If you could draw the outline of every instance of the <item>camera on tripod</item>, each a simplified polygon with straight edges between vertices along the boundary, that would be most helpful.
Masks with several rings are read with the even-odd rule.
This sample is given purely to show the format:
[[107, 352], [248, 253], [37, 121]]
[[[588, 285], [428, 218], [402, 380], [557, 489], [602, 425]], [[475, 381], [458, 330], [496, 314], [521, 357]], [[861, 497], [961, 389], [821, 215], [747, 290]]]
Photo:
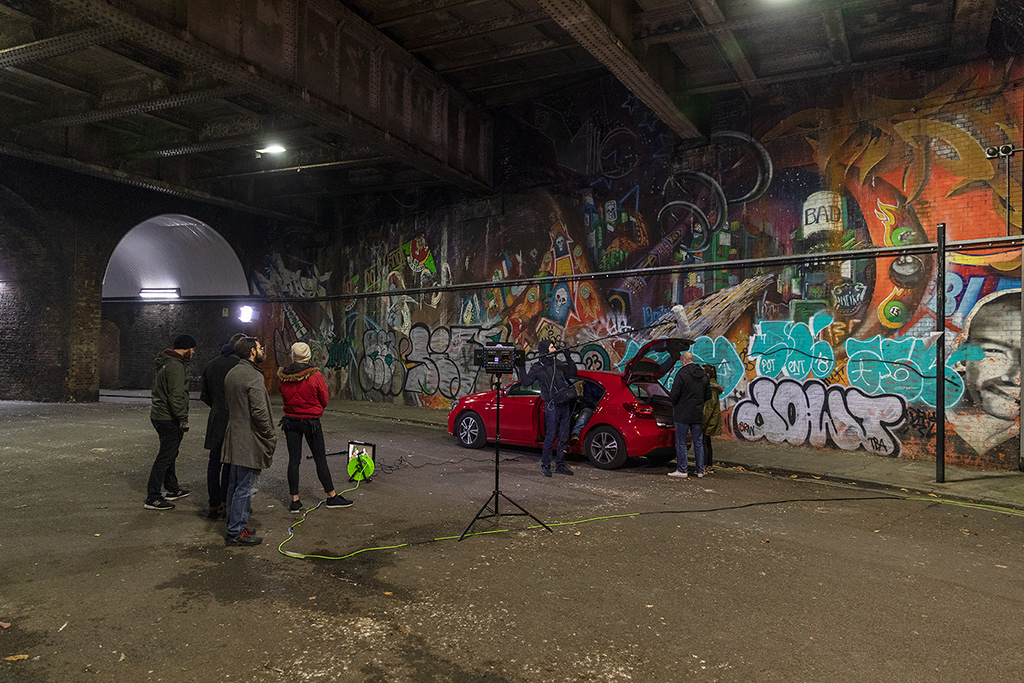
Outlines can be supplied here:
[[525, 364], [525, 354], [523, 350], [516, 349], [514, 345], [502, 345], [498, 344], [474, 349], [474, 363], [483, 368], [485, 372], [492, 374], [510, 374], [516, 372], [516, 367]]

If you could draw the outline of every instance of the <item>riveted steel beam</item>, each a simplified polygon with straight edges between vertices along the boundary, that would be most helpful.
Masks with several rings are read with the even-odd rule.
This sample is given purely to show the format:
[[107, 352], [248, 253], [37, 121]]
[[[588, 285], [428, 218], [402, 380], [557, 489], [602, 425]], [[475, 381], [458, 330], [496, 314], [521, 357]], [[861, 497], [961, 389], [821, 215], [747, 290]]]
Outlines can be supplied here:
[[[708, 35], [715, 42], [722, 59], [750, 96], [760, 96], [764, 91], [763, 87], [756, 83], [757, 77], [742, 48], [731, 30]], [[724, 23], [725, 16], [716, 0], [692, 0], [691, 4], [696, 15], [703, 27]]]
[[444, 46], [452, 43], [471, 38], [478, 38], [504, 29], [525, 26], [551, 21], [550, 16], [542, 10], [534, 10], [526, 12], [516, 13], [505, 16], [468, 25], [459, 25], [445, 30], [419, 36], [405, 43], [405, 47], [412, 52], [420, 52]]
[[288, 222], [315, 225], [317, 221], [301, 216], [282, 213], [268, 209], [155, 179], [143, 178], [133, 174], [69, 158], [28, 149], [11, 143], [0, 143], [0, 154], [12, 156], [69, 170], [79, 173], [185, 199], [224, 207]]
[[964, 60], [970, 59], [984, 54], [986, 50], [986, 39], [990, 31], [996, 7], [996, 0], [957, 0], [954, 18], [954, 26], [952, 44], [952, 54], [957, 55]]
[[845, 23], [840, 9], [827, 9], [823, 14], [826, 34], [834, 65], [849, 65], [852, 59], [845, 29]]
[[[282, 17], [296, 17], [267, 26], [265, 18], [242, 11], [239, 3], [216, 3], [182, 0], [187, 26], [154, 25], [144, 18], [150, 16], [129, 0], [51, 0], [55, 4], [91, 22], [123, 32], [124, 38], [195, 69], [200, 69], [216, 80], [243, 88], [284, 112], [343, 136], [351, 138], [453, 184], [473, 191], [489, 192], [493, 143], [490, 137], [491, 122], [485, 112], [424, 67], [418, 60], [341, 4], [307, 0], [281, 0], [275, 4]], [[423, 101], [446, 87], [448, 106], [465, 109], [474, 124], [464, 130], [474, 139], [460, 142], [483, 153], [462, 158], [452, 152], [453, 142], [439, 155], [437, 141], [430, 139], [433, 128], [430, 104]], [[408, 108], [416, 106], [416, 126], [410, 136]], [[226, 35], [222, 27], [231, 25], [240, 21], [239, 36]], [[407, 76], [413, 77], [412, 87], [395, 89], [394, 84]], [[297, 44], [284, 39], [283, 32], [297, 32], [303, 26]], [[259, 39], [269, 29], [281, 38], [280, 43]], [[378, 91], [377, 103], [367, 107], [366, 92]], [[339, 53], [322, 51], [323, 44], [344, 46]], [[369, 68], [367, 55], [375, 55], [379, 68]], [[188, 24], [188, 17], [194, 13], [198, 21]], [[290, 56], [293, 44], [298, 51], [294, 58]], [[449, 137], [453, 137], [454, 124], [449, 124]], [[374, 73], [366, 84], [366, 73]]]
[[586, 50], [613, 73], [615, 77], [671, 129], [685, 139], [701, 137], [701, 133], [691, 121], [679, 111], [669, 95], [643, 67], [634, 55], [626, 49], [622, 41], [586, 3], [579, 0], [537, 0], [539, 5]]
[[241, 93], [242, 89], [237, 86], [224, 86], [184, 93], [116, 106], [103, 108], [36, 121], [21, 125], [37, 127], [66, 127], [122, 118], [133, 115], [189, 105], [200, 102], [226, 98]]
[[116, 40], [120, 37], [119, 32], [113, 29], [104, 27], [94, 27], [57, 36], [10, 48], [0, 50], [0, 68], [7, 68], [66, 54], [70, 54], [92, 46]]

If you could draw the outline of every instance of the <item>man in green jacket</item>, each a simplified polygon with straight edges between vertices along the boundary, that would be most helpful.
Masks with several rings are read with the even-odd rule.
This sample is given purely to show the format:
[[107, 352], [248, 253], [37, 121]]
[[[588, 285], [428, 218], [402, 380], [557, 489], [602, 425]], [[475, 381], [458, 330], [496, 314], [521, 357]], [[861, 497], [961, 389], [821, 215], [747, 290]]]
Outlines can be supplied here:
[[252, 500], [258, 488], [261, 471], [270, 467], [277, 440], [269, 398], [263, 373], [258, 366], [264, 359], [264, 351], [260, 341], [253, 337], [244, 337], [235, 343], [235, 353], [242, 360], [227, 372], [224, 383], [224, 392], [228, 415], [220, 461], [230, 465], [228, 500], [226, 545], [233, 546], [240, 545], [247, 546], [261, 544], [262, 538], [254, 535], [247, 526]]
[[163, 511], [174, 509], [175, 505], [168, 501], [188, 496], [190, 492], [180, 487], [175, 473], [175, 463], [184, 432], [188, 431], [189, 394], [186, 379], [185, 366], [195, 355], [196, 341], [191, 335], [183, 334], [175, 338], [171, 348], [164, 349], [154, 360], [155, 371], [152, 386], [151, 421], [159, 436], [159, 451], [151, 470], [144, 509]]

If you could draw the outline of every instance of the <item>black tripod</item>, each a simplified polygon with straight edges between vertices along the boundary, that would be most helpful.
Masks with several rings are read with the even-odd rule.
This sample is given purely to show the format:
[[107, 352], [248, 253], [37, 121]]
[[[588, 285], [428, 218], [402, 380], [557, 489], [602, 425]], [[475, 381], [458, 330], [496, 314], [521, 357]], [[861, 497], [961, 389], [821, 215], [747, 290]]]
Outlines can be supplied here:
[[[495, 421], [495, 457], [494, 466], [495, 480], [494, 491], [458, 539], [460, 542], [466, 536], [477, 521], [483, 519], [503, 516], [499, 511], [499, 500], [503, 498], [517, 508], [521, 512], [509, 513], [504, 513], [505, 516], [528, 516], [549, 531], [553, 533], [552, 529], [502, 492], [499, 485], [500, 461], [500, 433], [501, 373], [493, 373], [492, 382], [496, 391], [495, 398], [496, 402]], [[493, 509], [490, 507], [493, 500]]]

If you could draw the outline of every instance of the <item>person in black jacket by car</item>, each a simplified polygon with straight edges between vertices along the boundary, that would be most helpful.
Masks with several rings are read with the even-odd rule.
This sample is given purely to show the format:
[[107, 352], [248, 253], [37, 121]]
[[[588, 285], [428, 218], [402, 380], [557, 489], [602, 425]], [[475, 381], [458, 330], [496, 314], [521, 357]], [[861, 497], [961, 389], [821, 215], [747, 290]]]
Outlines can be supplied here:
[[552, 453], [556, 437], [558, 445], [555, 460], [555, 472], [570, 476], [574, 474], [564, 461], [570, 430], [570, 401], [577, 396], [570, 381], [577, 376], [577, 369], [567, 350], [563, 350], [564, 362], [557, 360], [551, 341], [542, 340], [538, 348], [540, 355], [539, 361], [532, 366], [529, 372], [524, 372], [524, 368], [517, 368], [522, 386], [529, 386], [535, 382], [539, 382], [540, 393], [545, 405], [545, 436], [542, 454], [541, 472], [543, 476], [550, 477]]
[[704, 459], [702, 426], [704, 417], [704, 403], [712, 397], [709, 381], [703, 370], [693, 362], [693, 354], [685, 351], [681, 357], [682, 367], [675, 376], [670, 393], [670, 399], [673, 404], [677, 462], [677, 469], [669, 473], [670, 477], [687, 478], [687, 457], [686, 436], [689, 431], [694, 448], [697, 477], [704, 477]]

